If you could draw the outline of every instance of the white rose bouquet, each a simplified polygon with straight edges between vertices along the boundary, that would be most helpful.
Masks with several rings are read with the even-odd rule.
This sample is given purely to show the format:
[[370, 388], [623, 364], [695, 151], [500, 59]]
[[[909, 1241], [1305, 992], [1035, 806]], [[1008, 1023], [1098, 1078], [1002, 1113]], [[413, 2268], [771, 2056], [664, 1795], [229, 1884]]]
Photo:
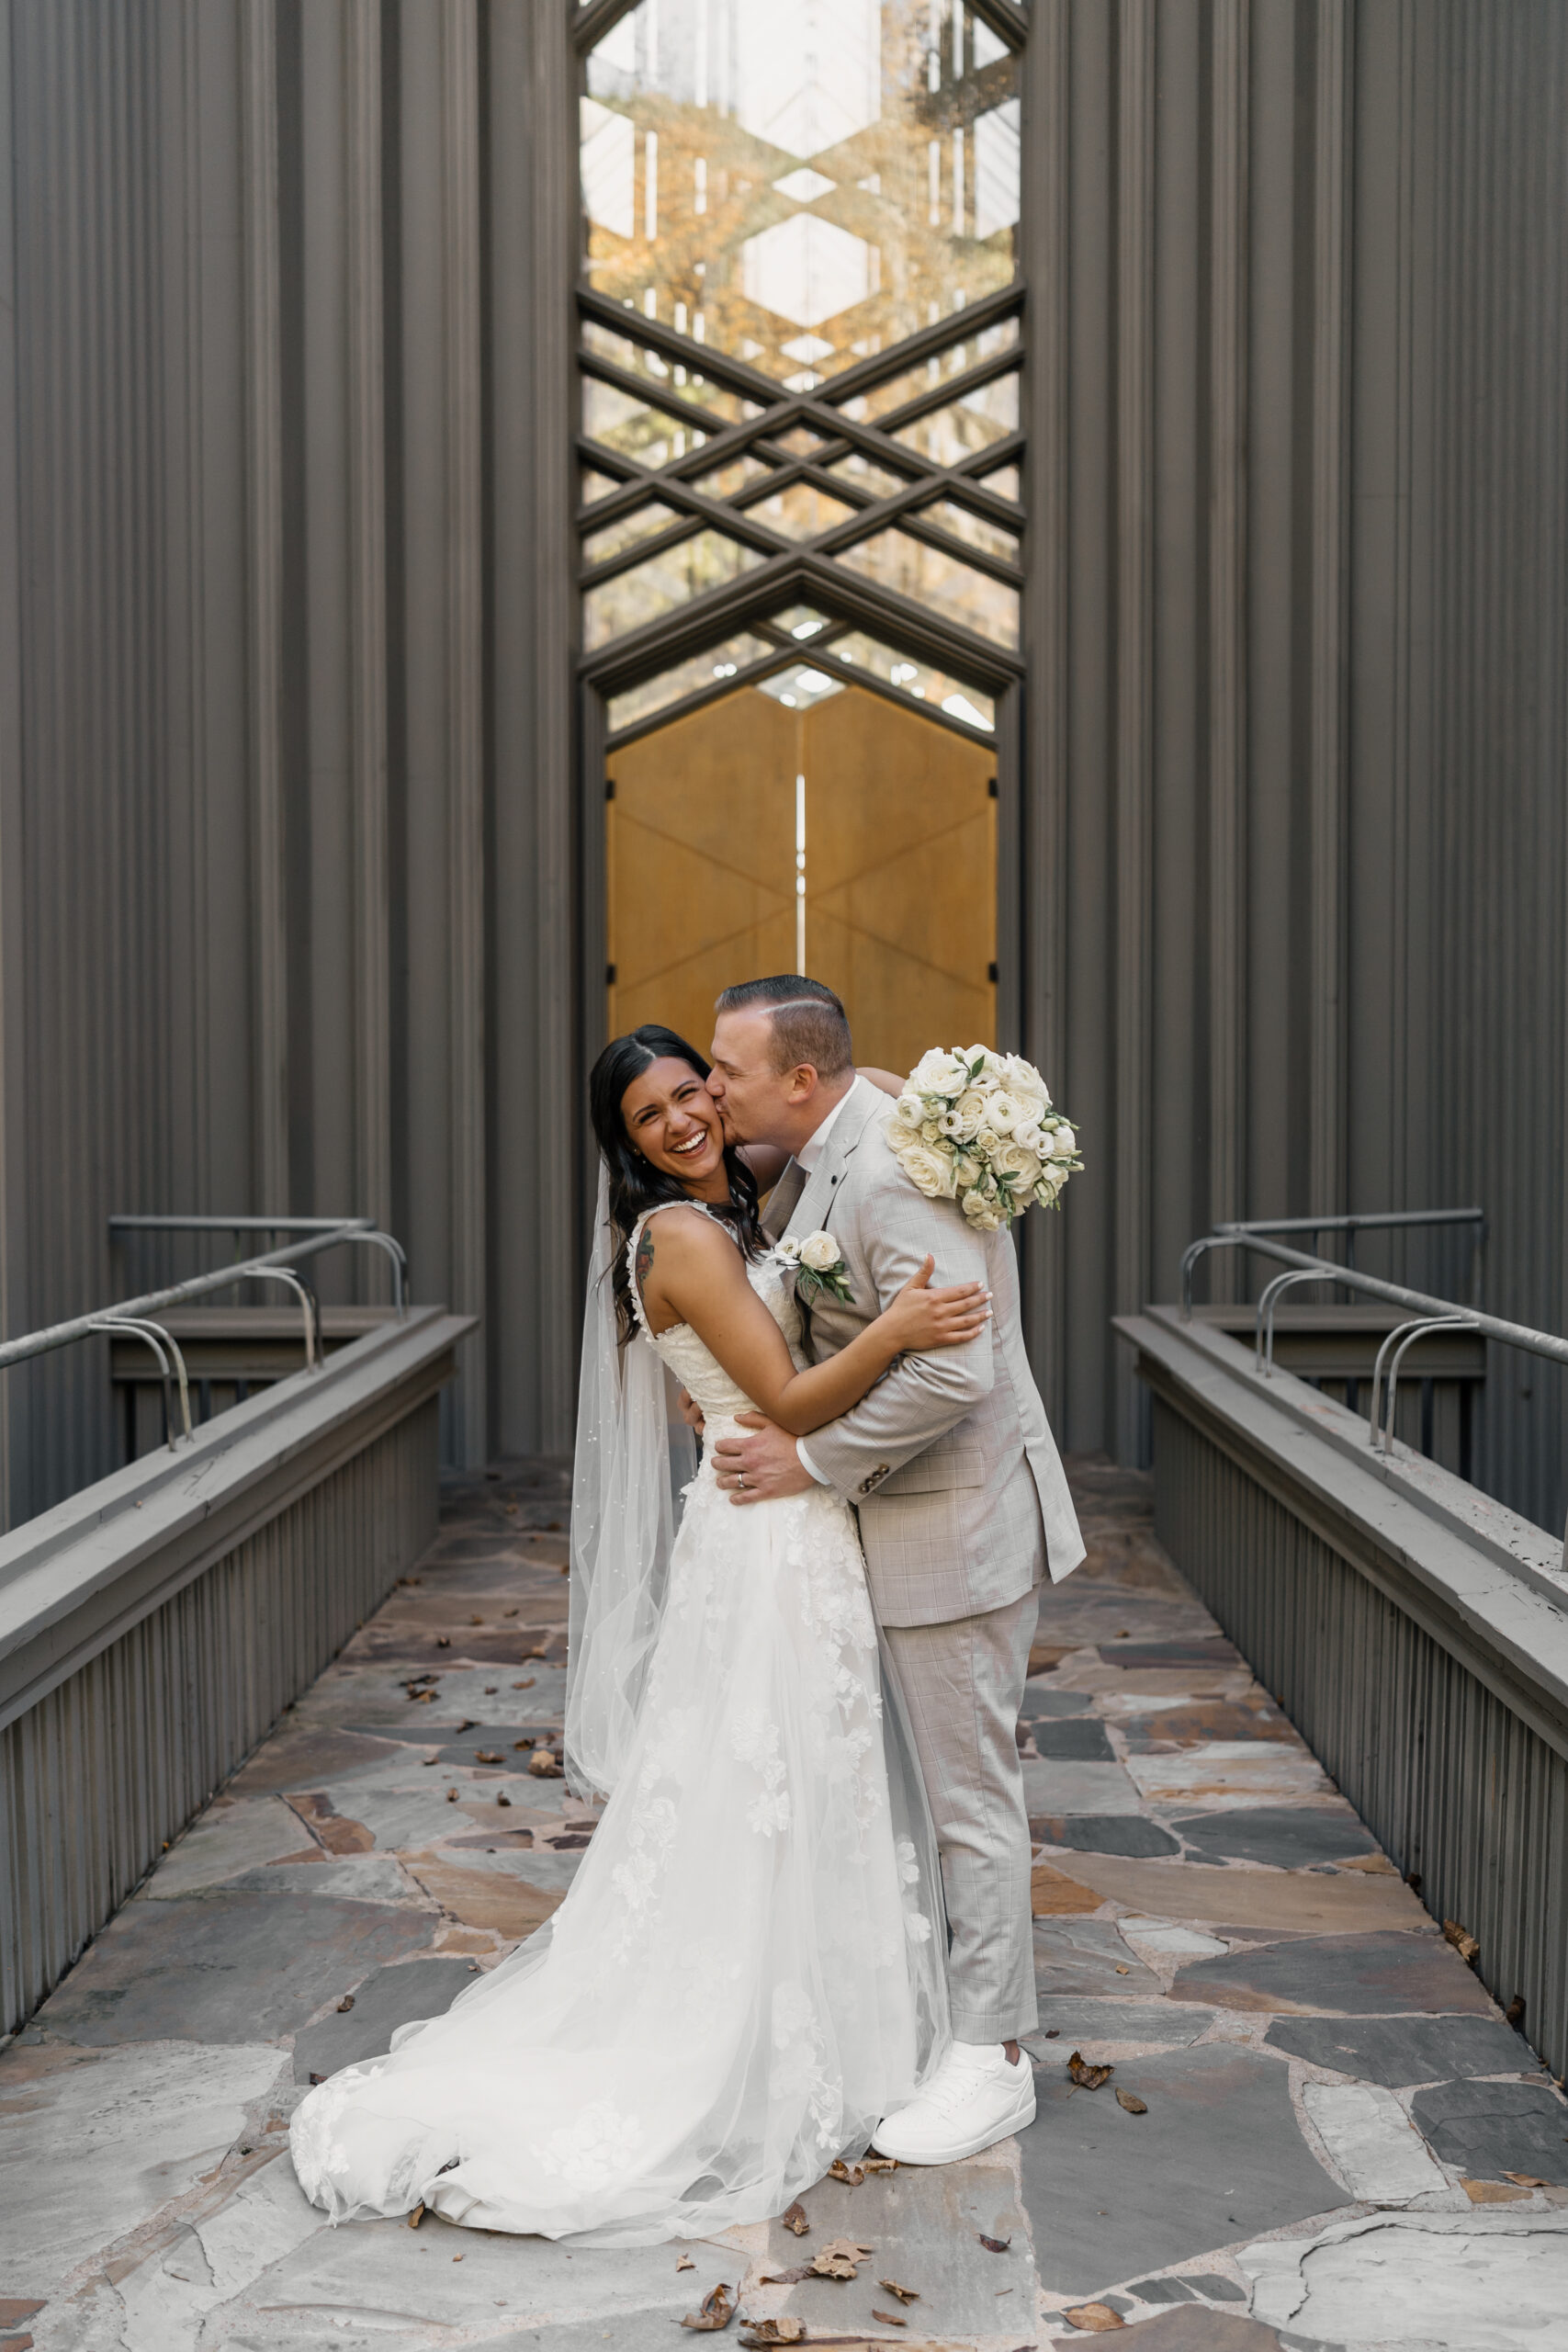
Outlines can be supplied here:
[[1041, 1073], [1021, 1057], [974, 1045], [964, 1052], [931, 1048], [911, 1074], [886, 1132], [886, 1140], [916, 1186], [930, 1197], [956, 1199], [970, 1224], [987, 1232], [1007, 1226], [1032, 1203], [1055, 1204], [1069, 1175], [1082, 1167], [1074, 1127], [1054, 1109]]

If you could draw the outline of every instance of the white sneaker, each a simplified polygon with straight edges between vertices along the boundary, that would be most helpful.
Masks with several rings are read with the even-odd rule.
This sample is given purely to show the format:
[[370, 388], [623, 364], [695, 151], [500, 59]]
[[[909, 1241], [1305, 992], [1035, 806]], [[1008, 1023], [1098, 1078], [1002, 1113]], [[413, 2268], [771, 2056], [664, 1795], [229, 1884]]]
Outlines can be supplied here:
[[1010, 2063], [999, 2044], [975, 2045], [955, 2041], [936, 2074], [910, 2104], [882, 2121], [873, 2138], [874, 2148], [903, 2164], [943, 2165], [973, 2154], [1032, 2123], [1036, 2111], [1032, 2067], [1026, 2052], [1016, 2064]]

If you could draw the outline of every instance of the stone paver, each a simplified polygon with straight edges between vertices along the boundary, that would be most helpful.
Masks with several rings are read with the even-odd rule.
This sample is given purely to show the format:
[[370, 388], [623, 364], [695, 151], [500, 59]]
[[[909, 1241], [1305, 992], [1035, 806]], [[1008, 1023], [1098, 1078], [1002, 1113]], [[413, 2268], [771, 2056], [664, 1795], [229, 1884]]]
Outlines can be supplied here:
[[[800, 2318], [810, 2340], [998, 2352], [1081, 2342], [1089, 2333], [1135, 2331], [1137, 2352], [1568, 2350], [1568, 2107], [1152, 1540], [1145, 1483], [1099, 1464], [1073, 1464], [1090, 1560], [1044, 1600], [1019, 1735], [1033, 1831], [1039, 2118], [1028, 2133], [964, 2165], [817, 2186], [804, 2241], [772, 2222], [692, 2245], [611, 2251], [389, 2222], [329, 2230], [299, 2194], [285, 2153], [288, 2117], [310, 2077], [382, 2049], [398, 2024], [437, 2008], [554, 1910], [592, 1835], [595, 1815], [527, 1764], [558, 1737], [565, 1687], [565, 1472], [532, 1464], [451, 1487], [437, 1545], [166, 1856], [0, 2060], [0, 2341], [51, 2352], [288, 2352], [331, 2344], [376, 2352], [638, 2352], [687, 2341], [677, 2324], [723, 2278], [750, 2320]], [[774, 2280], [838, 2233], [876, 2249], [855, 2281]], [[1073, 2053], [1113, 2074], [1092, 2091], [1070, 2079]], [[897, 2304], [882, 2278], [917, 2290]]]

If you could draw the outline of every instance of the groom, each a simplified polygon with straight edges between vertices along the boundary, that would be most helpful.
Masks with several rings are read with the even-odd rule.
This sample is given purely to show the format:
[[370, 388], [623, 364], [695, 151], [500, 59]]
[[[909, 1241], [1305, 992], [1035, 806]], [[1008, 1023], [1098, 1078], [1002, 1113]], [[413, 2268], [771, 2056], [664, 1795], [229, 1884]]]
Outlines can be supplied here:
[[791, 974], [730, 987], [718, 999], [709, 1087], [736, 1141], [781, 1148], [792, 1155], [768, 1204], [767, 1226], [776, 1238], [829, 1229], [840, 1246], [852, 1299], [846, 1306], [821, 1291], [810, 1306], [811, 1344], [818, 1356], [842, 1349], [932, 1254], [937, 1283], [986, 1282], [994, 1318], [983, 1337], [959, 1347], [901, 1360], [852, 1411], [799, 1442], [758, 1416], [741, 1417], [750, 1433], [715, 1446], [716, 1472], [739, 1506], [827, 1484], [857, 1508], [871, 1592], [905, 1691], [939, 1843], [950, 1932], [951, 2054], [914, 2101], [878, 2126], [875, 2147], [905, 2163], [946, 2163], [975, 2153], [1033, 2120], [1032, 2072], [1017, 2041], [1036, 2024], [1030, 1887], [1031, 1845], [1015, 1734], [1043, 1575], [1063, 1577], [1085, 1557], [1073, 1504], [1022, 1345], [1015, 1253], [1008, 1234], [974, 1232], [953, 1204], [921, 1195], [882, 1140], [891, 1100], [855, 1073], [843, 1004], [825, 985]]

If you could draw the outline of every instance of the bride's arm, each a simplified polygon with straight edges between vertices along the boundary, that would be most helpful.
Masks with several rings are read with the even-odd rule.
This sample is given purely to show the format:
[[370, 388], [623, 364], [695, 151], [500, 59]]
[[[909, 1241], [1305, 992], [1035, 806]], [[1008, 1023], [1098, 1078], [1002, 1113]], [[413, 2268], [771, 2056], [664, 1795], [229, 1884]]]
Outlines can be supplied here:
[[930, 1288], [931, 1259], [880, 1315], [829, 1362], [796, 1372], [778, 1325], [747, 1280], [743, 1259], [732, 1240], [707, 1217], [671, 1211], [646, 1225], [633, 1277], [640, 1281], [645, 1309], [661, 1329], [677, 1320], [690, 1326], [758, 1410], [793, 1434], [804, 1435], [841, 1416], [862, 1398], [899, 1356], [963, 1343], [979, 1334], [990, 1311], [980, 1283]]

